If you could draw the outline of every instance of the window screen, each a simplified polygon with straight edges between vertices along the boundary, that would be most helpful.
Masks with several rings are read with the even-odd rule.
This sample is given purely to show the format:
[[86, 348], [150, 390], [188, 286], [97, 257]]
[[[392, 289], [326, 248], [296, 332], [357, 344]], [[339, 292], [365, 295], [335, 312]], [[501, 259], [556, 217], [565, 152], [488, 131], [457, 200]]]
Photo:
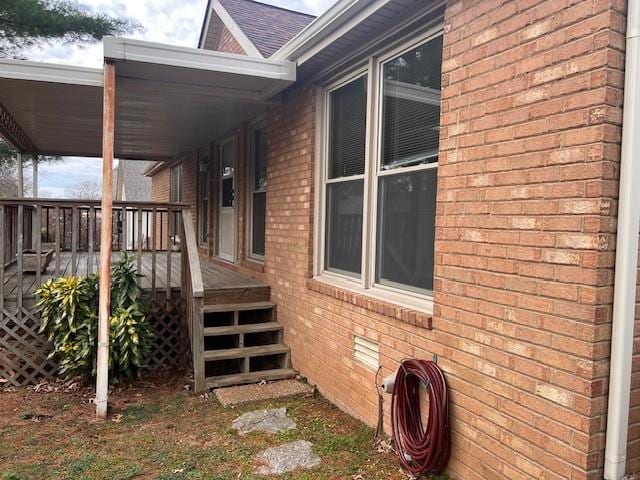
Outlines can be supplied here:
[[[378, 175], [376, 262], [376, 282], [412, 290], [433, 291], [435, 222], [437, 183], [437, 168], [432, 164], [437, 162], [439, 142], [442, 37], [440, 36], [384, 64], [382, 76], [382, 89], [383, 95], [381, 168]], [[404, 167], [423, 165], [420, 169], [407, 172]]]
[[332, 179], [363, 174], [365, 162], [364, 156], [366, 132], [366, 105], [367, 101], [366, 82], [366, 77], [362, 77], [334, 91], [330, 95], [329, 159], [329, 178]]
[[381, 166], [382, 170], [433, 162], [437, 161], [439, 142], [441, 76], [442, 50], [442, 36], [438, 36], [427, 43], [386, 63], [383, 68], [383, 86], [382, 149]]
[[267, 175], [267, 136], [265, 127], [255, 130], [253, 137], [253, 172], [254, 178], [253, 182], [252, 205], [251, 254], [259, 256], [265, 256], [266, 201]]
[[363, 180], [354, 180], [350, 181], [327, 184], [327, 217], [325, 247], [326, 251], [326, 268], [330, 270], [336, 270], [356, 274], [361, 274], [362, 250], [363, 206]]
[[365, 75], [331, 92], [329, 99], [329, 142], [328, 177], [331, 181], [326, 186], [325, 269], [358, 276], [361, 272], [362, 256], [363, 203], [364, 181], [362, 177], [353, 179], [349, 177], [364, 174], [366, 129], [367, 81]]
[[376, 282], [383, 284], [398, 284], [429, 291], [433, 291], [434, 255], [436, 190], [437, 169], [428, 169], [417, 172], [383, 176], [379, 178], [378, 207], [378, 220], [377, 263]]
[[265, 233], [266, 211], [266, 192], [257, 192], [253, 194], [253, 208], [252, 212], [253, 216], [252, 223], [252, 253], [257, 255], [264, 256], [265, 254]]
[[254, 191], [261, 191], [266, 190], [267, 182], [267, 137], [265, 128], [262, 128], [255, 131], [254, 136]]

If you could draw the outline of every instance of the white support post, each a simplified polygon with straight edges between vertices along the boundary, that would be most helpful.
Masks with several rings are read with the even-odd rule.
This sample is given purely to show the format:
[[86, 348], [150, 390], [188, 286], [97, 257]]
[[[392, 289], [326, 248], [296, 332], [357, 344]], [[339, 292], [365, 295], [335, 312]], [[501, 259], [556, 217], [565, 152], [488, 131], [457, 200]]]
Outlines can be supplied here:
[[108, 398], [109, 335], [110, 313], [110, 268], [112, 249], [113, 162], [115, 135], [115, 67], [113, 63], [105, 62], [104, 67], [103, 108], [103, 174], [101, 212], [102, 217], [101, 228], [100, 262], [99, 279], [99, 316], [98, 339], [97, 375], [96, 384], [96, 415], [98, 419], [105, 420], [107, 416]]
[[22, 153], [18, 152], [17, 155], [17, 166], [18, 188], [18, 198], [24, 198], [24, 175], [23, 160]]
[[38, 163], [39, 157], [36, 153], [35, 155], [34, 153], [32, 163], [33, 161], [33, 178], [32, 182], [33, 188], [32, 187], [33, 193], [33, 198], [38, 198], [39, 195], [38, 190]]

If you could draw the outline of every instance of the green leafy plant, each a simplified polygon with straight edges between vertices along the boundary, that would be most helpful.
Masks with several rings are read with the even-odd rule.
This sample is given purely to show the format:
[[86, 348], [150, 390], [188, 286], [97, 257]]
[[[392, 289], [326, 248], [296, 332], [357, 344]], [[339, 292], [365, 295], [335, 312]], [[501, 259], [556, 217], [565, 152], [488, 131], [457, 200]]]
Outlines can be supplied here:
[[[39, 300], [38, 305], [42, 320], [41, 328], [53, 346], [51, 356], [57, 360], [61, 374], [67, 378], [81, 376], [86, 380], [95, 376], [97, 364], [98, 300], [98, 275], [93, 275], [88, 277], [63, 277], [48, 280], [38, 291]], [[112, 315], [110, 319], [110, 378], [114, 381], [139, 376], [146, 363], [146, 359], [152, 344], [153, 334], [147, 321], [141, 300], [133, 258], [124, 252], [120, 261], [112, 266], [111, 295]]]

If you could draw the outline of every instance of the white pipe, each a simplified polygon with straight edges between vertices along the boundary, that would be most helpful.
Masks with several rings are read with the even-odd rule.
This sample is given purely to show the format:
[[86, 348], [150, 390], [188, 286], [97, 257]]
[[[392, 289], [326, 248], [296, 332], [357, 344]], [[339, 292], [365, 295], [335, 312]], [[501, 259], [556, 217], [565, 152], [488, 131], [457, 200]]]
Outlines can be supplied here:
[[628, 7], [626, 45], [626, 61], [619, 197], [614, 294], [611, 349], [611, 355], [604, 477], [608, 480], [619, 480], [625, 476], [633, 346], [638, 258], [638, 242], [640, 223], [640, 159], [636, 157], [640, 152], [640, 0], [629, 0]]
[[17, 165], [18, 187], [18, 198], [24, 198], [24, 175], [23, 160], [22, 153], [18, 152], [17, 155]]

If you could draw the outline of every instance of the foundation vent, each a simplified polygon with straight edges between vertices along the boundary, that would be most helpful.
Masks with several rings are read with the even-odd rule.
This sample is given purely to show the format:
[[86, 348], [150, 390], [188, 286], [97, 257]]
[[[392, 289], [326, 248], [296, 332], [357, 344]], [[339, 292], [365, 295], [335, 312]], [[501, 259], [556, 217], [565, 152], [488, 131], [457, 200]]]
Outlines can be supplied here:
[[362, 336], [355, 335], [354, 340], [354, 358], [368, 368], [374, 371], [377, 371], [379, 367], [379, 345], [376, 343]]

